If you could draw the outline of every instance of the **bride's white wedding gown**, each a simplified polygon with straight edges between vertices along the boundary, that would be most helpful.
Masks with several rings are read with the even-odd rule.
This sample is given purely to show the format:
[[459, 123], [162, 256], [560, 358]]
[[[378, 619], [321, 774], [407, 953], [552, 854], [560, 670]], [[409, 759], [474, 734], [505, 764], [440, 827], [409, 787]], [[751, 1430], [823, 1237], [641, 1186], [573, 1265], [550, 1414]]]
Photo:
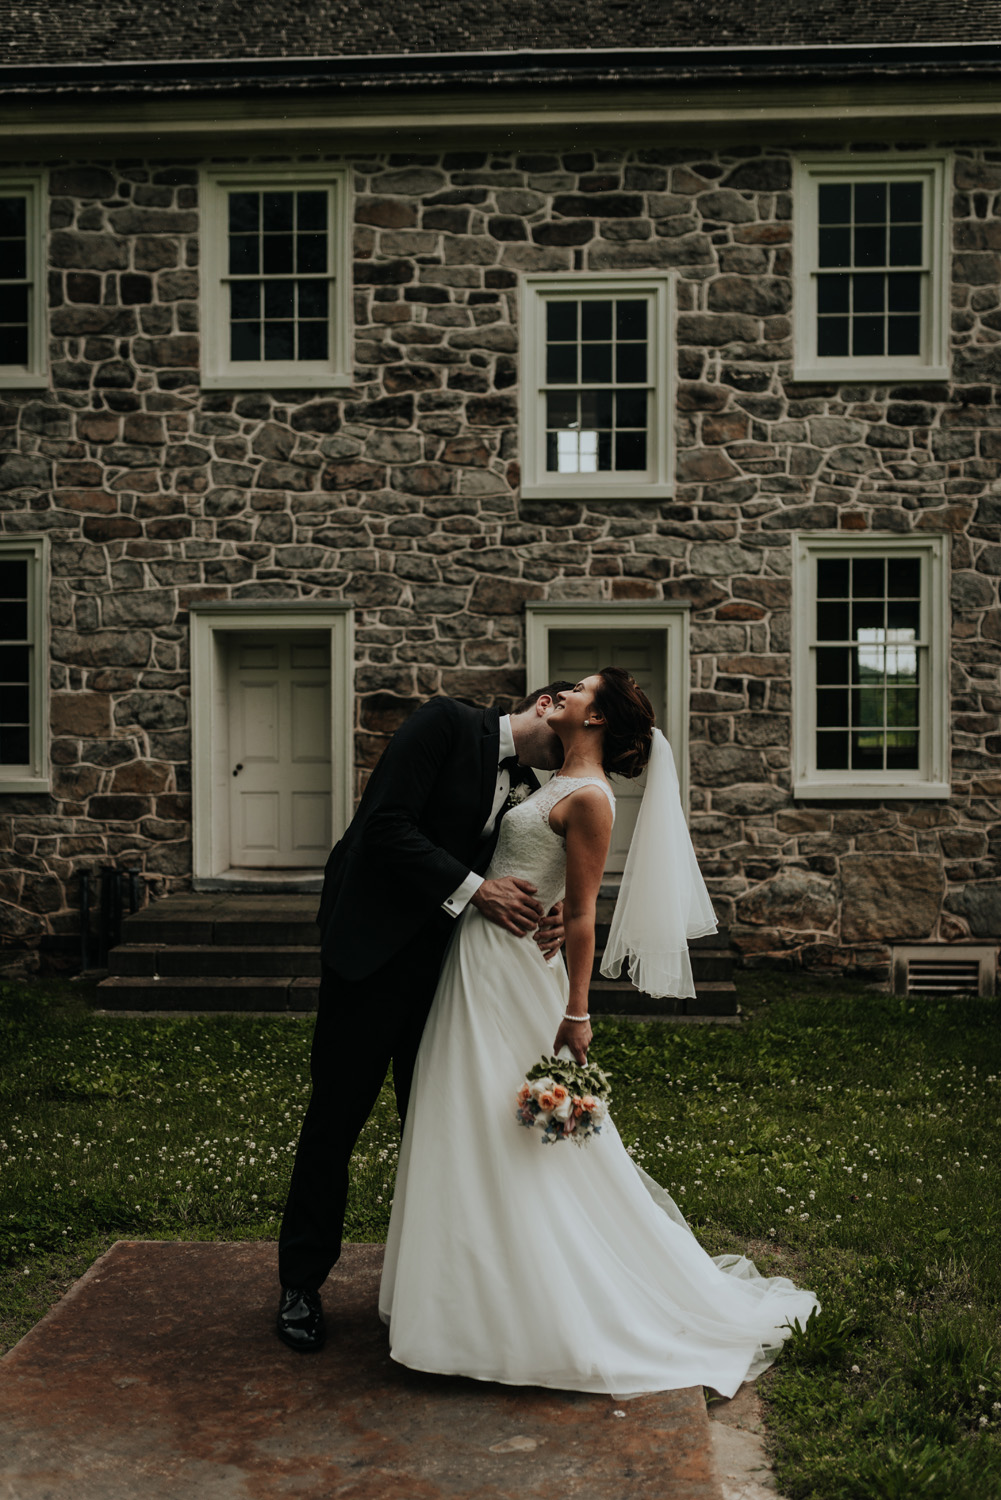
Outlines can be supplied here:
[[[566, 1142], [542, 1146], [539, 1131], [518, 1127], [514, 1098], [528, 1068], [550, 1051], [567, 1000], [568, 982], [562, 960], [547, 965], [532, 937], [517, 939], [468, 906], [451, 940], [419, 1052], [398, 1170], [380, 1297], [394, 1359], [412, 1368], [497, 1382], [624, 1395], [704, 1384], [727, 1396], [766, 1367], [797, 1317], [804, 1324], [817, 1299], [784, 1277], [763, 1278], [743, 1256], [711, 1258], [699, 1245], [670, 1196], [632, 1162], [611, 1119], [583, 1149]], [[489, 876], [519, 875], [534, 882], [545, 910], [564, 895], [565, 849], [547, 819], [556, 802], [588, 782], [559, 776], [505, 814]]]

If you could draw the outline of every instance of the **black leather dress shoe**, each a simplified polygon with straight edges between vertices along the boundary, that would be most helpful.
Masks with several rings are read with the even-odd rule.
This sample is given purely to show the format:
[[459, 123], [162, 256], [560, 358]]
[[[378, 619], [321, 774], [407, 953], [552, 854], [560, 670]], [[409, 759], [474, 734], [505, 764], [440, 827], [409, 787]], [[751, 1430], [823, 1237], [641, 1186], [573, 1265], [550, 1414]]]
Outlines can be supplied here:
[[317, 1292], [295, 1288], [283, 1288], [275, 1327], [279, 1337], [287, 1346], [300, 1352], [315, 1352], [323, 1347], [325, 1340], [325, 1325], [320, 1296]]

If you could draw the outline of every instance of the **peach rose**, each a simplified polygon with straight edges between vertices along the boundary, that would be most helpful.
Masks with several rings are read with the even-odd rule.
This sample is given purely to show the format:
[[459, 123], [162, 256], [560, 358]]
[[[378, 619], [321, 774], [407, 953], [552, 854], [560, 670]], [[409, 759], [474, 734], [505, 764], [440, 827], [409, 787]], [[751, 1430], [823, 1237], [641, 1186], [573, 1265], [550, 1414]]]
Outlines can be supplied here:
[[558, 1104], [562, 1102], [569, 1097], [569, 1092], [563, 1085], [555, 1084], [551, 1091]]
[[552, 1091], [546, 1091], [536, 1097], [536, 1101], [541, 1109], [547, 1111], [552, 1111], [556, 1108], [557, 1101]]

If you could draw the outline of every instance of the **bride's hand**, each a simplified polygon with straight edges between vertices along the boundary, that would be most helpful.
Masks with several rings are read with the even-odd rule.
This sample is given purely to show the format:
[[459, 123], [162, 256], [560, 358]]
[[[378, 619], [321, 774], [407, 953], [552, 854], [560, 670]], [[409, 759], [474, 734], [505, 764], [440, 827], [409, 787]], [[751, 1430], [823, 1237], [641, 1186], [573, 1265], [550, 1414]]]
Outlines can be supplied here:
[[554, 957], [565, 940], [565, 931], [563, 921], [563, 902], [559, 901], [554, 905], [540, 923], [534, 935], [534, 939], [547, 961]]
[[558, 1029], [551, 1053], [556, 1056], [562, 1046], [567, 1045], [579, 1065], [585, 1065], [587, 1058], [587, 1050], [593, 1035], [589, 1021], [573, 1022], [564, 1020]]

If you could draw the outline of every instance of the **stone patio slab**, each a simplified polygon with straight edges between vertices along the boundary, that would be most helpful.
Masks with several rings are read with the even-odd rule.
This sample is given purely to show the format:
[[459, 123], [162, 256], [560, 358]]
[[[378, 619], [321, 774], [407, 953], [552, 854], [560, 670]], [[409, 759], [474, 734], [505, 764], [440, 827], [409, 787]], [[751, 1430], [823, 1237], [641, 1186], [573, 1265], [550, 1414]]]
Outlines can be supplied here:
[[410, 1372], [392, 1361], [376, 1309], [382, 1245], [349, 1245], [324, 1291], [333, 1336], [321, 1353], [305, 1357], [283, 1347], [272, 1332], [277, 1289], [275, 1245], [268, 1243], [122, 1242], [115, 1244], [0, 1364], [0, 1498], [6, 1500], [227, 1500], [548, 1500], [722, 1500], [702, 1391], [698, 1388], [627, 1400], [496, 1385]]

